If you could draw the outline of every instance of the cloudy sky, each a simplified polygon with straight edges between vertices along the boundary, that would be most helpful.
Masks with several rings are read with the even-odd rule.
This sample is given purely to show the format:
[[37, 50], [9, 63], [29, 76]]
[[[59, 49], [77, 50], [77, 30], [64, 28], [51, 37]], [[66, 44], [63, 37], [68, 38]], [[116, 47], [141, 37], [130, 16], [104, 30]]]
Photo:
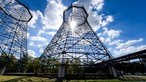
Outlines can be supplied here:
[[27, 33], [28, 39], [28, 52], [31, 56], [35, 57], [39, 57], [45, 48], [49, 43], [53, 36], [59, 28], [61, 26], [63, 14], [63, 11], [68, 8], [71, 4], [83, 6], [89, 14], [88, 21], [91, 26], [103, 42], [114, 57], [116, 57], [130, 53], [141, 50], [146, 49], [146, 36], [145, 38], [146, 32], [145, 33], [146, 27], [146, 0], [18, 0], [21, 2], [29, 8], [33, 16], [33, 18], [28, 24], [28, 35]]

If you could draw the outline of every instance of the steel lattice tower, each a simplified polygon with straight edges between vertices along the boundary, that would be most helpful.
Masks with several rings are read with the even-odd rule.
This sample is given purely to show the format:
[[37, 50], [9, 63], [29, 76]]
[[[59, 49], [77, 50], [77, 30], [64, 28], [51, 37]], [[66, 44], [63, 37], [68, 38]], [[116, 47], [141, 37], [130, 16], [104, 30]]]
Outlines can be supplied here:
[[52, 58], [53, 60], [51, 63], [52, 64], [54, 63], [52, 62], [59, 59], [59, 62], [64, 64], [64, 63], [68, 62], [69, 64], [73, 64], [70, 62], [76, 61], [76, 60], [82, 64], [88, 64], [92, 62], [97, 63], [111, 59], [111, 56], [106, 48], [99, 38], [93, 30], [89, 24], [87, 20], [88, 15], [83, 7], [71, 6], [64, 12], [64, 16], [63, 20], [64, 20], [60, 28], [55, 35], [47, 47], [44, 51], [41, 57], [42, 60]]
[[18, 59], [21, 55], [27, 54], [27, 24], [32, 17], [32, 16], [27, 8], [19, 2], [14, 0], [3, 0], [1, 1], [0, 2], [0, 50], [1, 54], [3, 52], [9, 55], [12, 54], [16, 56], [17, 56]]
[[[30, 20], [32, 17], [32, 16], [30, 12], [27, 7], [22, 4], [19, 1], [15, 0], [0, 0], [0, 56], [2, 53], [8, 55], [6, 56], [13, 55], [18, 59], [19, 59], [25, 55], [27, 55], [27, 24]], [[8, 56], [8, 62], [12, 62], [11, 61]]]
[[59, 72], [61, 76], [57, 76], [60, 77], [64, 77], [64, 72], [61, 72], [61, 71], [65, 69], [64, 65], [66, 64], [69, 65], [86, 65], [95, 64], [99, 63], [103, 61], [110, 60], [111, 58], [111, 56], [106, 48], [97, 35], [93, 30], [87, 20], [88, 15], [84, 8], [83, 7], [75, 6], [70, 6], [65, 12], [64, 10], [63, 18], [63, 22], [61, 26], [49, 44], [44, 51], [40, 58], [41, 62], [45, 65], [47, 66], [62, 65], [61, 68], [59, 67], [60, 72]]

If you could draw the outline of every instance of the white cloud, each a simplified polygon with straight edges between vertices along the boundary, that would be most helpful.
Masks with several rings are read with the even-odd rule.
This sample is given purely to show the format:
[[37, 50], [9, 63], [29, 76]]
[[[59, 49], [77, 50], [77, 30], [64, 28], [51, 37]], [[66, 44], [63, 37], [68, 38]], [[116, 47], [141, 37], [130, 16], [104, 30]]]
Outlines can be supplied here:
[[49, 32], [42, 30], [38, 30], [40, 31], [36, 34], [39, 36], [42, 34], [48, 34], [52, 36], [53, 36], [57, 33], [54, 31], [49, 31]]
[[29, 57], [30, 56], [35, 58], [36, 56], [34, 51], [32, 50], [28, 50]]
[[34, 42], [29, 42], [28, 46], [29, 45], [30, 46], [34, 46]]
[[137, 40], [129, 40], [125, 42], [123, 42], [123, 40], [118, 39], [120, 40], [115, 40], [115, 41], [109, 44], [110, 45], [114, 45], [117, 47], [110, 49], [112, 50], [114, 55], [117, 56], [125, 55], [131, 53], [136, 52], [141, 50], [146, 49], [146, 45], [136, 45], [143, 41], [143, 38], [141, 38]]
[[43, 53], [44, 49], [42, 48], [40, 48], [39, 51], [41, 53]]
[[104, 34], [111, 38], [111, 39], [115, 38], [119, 36], [121, 32], [120, 30], [116, 30], [112, 29], [108, 30], [108, 28], [103, 28], [104, 30]]
[[114, 38], [119, 36], [121, 31], [117, 30], [112, 30], [114, 29], [110, 30], [107, 32], [107, 33], [109, 37]]
[[141, 38], [137, 40], [128, 40], [128, 41], [124, 43], [120, 43], [119, 46], [118, 44], [116, 48], [119, 49], [125, 48], [135, 44], [143, 41], [143, 38]]
[[33, 17], [28, 23], [29, 27], [33, 28], [37, 28], [36, 27], [35, 25], [37, 20], [39, 20], [39, 16], [42, 21], [43, 17], [42, 13], [38, 10], [39, 11], [31, 11], [31, 13]]
[[[45, 10], [44, 15], [39, 10], [35, 11], [31, 11], [31, 12], [33, 16], [33, 18], [29, 21], [28, 25], [30, 26], [28, 27], [35, 28], [38, 26], [34, 24], [38, 23], [37, 22], [37, 20], [40, 20], [41, 25], [42, 23], [41, 31], [44, 32], [45, 32], [46, 29], [55, 29], [55, 30], [59, 28], [61, 26], [63, 19], [63, 12], [67, 7], [63, 5], [61, 0], [48, 0], [48, 3]], [[38, 35], [42, 34], [40, 32], [39, 31]]]
[[109, 37], [108, 36], [105, 40], [106, 43], [110, 43], [111, 42], [111, 38]]
[[122, 48], [118, 50], [113, 50], [113, 51], [115, 55], [115, 56], [119, 56], [124, 55], [135, 52], [145, 49], [146, 49], [146, 45], [142, 45], [140, 46], [129, 46], [125, 48]]
[[48, 32], [48, 34], [54, 36], [56, 33], [57, 32]]
[[48, 42], [44, 42], [46, 43], [41, 43], [36, 46], [39, 48], [41, 48], [45, 46], [46, 45], [48, 45]]
[[107, 25], [112, 22], [113, 22], [114, 19], [113, 18], [111, 15], [109, 15], [104, 18], [106, 19], [102, 21], [101, 26], [103, 27]]
[[40, 34], [46, 33], [44, 31], [40, 29], [38, 33], [36, 34], [38, 35], [42, 35]]
[[[103, 28], [103, 32], [102, 33], [98, 33], [98, 36], [101, 38], [103, 42], [105, 42], [107, 45], [111, 46], [111, 45], [113, 45], [119, 42], [114, 39], [118, 38], [120, 36], [121, 30], [114, 30], [114, 29], [110, 29], [109, 31], [107, 27], [105, 27]], [[119, 40], [119, 41], [122, 41], [122, 40]], [[118, 39], [117, 40], [118, 40]]]
[[115, 45], [119, 45], [123, 40], [118, 39], [116, 40], [115, 40], [109, 43], [110, 46]]
[[55, 30], [59, 28], [61, 26], [63, 19], [63, 12], [67, 7], [62, 4], [61, 0], [48, 0], [48, 4], [45, 10], [44, 17], [43, 21], [42, 22], [44, 26], [43, 25], [43, 29], [55, 29]]
[[143, 41], [143, 38], [140, 38], [136, 40], [131, 40], [125, 41], [122, 39], [118, 39], [119, 35], [120, 37], [121, 30], [116, 30], [112, 29], [108, 30], [108, 28], [104, 27], [103, 30], [105, 32], [101, 33], [98, 33], [98, 35], [100, 35], [106, 44], [107, 47], [108, 45], [108, 47], [113, 54], [114, 56], [118, 56], [125, 55], [129, 53], [135, 52], [141, 50], [146, 49], [146, 45], [140, 45], [139, 43]]
[[34, 41], [38, 41], [47, 42], [47, 39], [41, 36], [31, 36], [30, 35], [29, 40]]
[[101, 10], [104, 4], [104, 0], [91, 0], [92, 2], [92, 7], [97, 10]]

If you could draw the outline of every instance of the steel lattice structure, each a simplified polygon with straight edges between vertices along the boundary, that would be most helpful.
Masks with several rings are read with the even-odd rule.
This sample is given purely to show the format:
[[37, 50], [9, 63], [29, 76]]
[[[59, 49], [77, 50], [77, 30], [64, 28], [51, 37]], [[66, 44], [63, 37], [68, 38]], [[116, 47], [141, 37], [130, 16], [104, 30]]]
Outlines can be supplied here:
[[[84, 8], [82, 7], [75, 6], [71, 6], [65, 11], [64, 12], [63, 18], [63, 22], [60, 28], [55, 35], [47, 47], [44, 51], [41, 57], [40, 56], [41, 62], [45, 65], [49, 65], [62, 64], [75, 65], [87, 65], [92, 63], [97, 63], [111, 59], [111, 56], [106, 48], [97, 35], [93, 30], [87, 20], [88, 15]], [[74, 63], [72, 62], [76, 62], [76, 64]], [[50, 61], [49, 63], [47, 62]], [[56, 63], [57, 62], [59, 63]]]
[[29, 22], [32, 17], [32, 16], [30, 12], [27, 7], [26, 7], [22, 4], [16, 0], [0, 0], [0, 53], [4, 53], [8, 55], [14, 54], [13, 55], [18, 59], [20, 59], [20, 57], [27, 54], [27, 26], [28, 20]]

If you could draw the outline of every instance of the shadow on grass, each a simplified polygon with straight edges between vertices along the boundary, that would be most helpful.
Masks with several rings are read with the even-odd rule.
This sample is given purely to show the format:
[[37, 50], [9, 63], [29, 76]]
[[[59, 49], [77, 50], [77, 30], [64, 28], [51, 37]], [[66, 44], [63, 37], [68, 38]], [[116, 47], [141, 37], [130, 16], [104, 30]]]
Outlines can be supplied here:
[[[36, 82], [36, 80], [35, 78], [31, 77], [27, 77], [29, 76], [25, 77], [24, 77], [13, 79], [5, 81], [3, 82]], [[49, 81], [43, 80], [43, 78], [37, 78], [38, 81], [37, 82], [51, 82]], [[34, 79], [35, 79], [35, 80], [34, 81]]]
[[142, 81], [146, 82], [146, 79], [140, 78], [140, 77], [128, 76], [122, 76], [124, 77], [120, 77], [119, 80], [126, 81]]

